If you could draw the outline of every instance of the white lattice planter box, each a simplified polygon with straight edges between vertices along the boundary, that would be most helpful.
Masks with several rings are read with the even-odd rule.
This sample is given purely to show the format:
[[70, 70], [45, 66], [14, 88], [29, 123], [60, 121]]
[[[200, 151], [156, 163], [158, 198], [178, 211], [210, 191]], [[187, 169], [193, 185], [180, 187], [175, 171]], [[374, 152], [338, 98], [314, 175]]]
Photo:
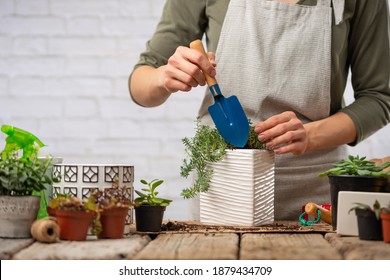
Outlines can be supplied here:
[[274, 156], [273, 152], [262, 150], [236, 149], [238, 150], [228, 150], [227, 153], [221, 161], [209, 165], [213, 170], [213, 174], [207, 193], [200, 193], [200, 222], [206, 224], [223, 225], [246, 226], [256, 226], [273, 223], [274, 221]]
[[[66, 194], [71, 194], [79, 198], [84, 199], [89, 196], [91, 192], [97, 189], [103, 190], [105, 188], [110, 188], [117, 177], [119, 185], [128, 187], [128, 195], [129, 199], [133, 200], [134, 188], [133, 184], [134, 182], [134, 166], [126, 165], [119, 165], [111, 164], [113, 165], [101, 164], [75, 164], [65, 163], [63, 164], [56, 164], [53, 171], [54, 175], [61, 174], [61, 182], [53, 184], [53, 191], [54, 195], [59, 193]], [[131, 207], [126, 220], [126, 225], [133, 223], [133, 212]]]

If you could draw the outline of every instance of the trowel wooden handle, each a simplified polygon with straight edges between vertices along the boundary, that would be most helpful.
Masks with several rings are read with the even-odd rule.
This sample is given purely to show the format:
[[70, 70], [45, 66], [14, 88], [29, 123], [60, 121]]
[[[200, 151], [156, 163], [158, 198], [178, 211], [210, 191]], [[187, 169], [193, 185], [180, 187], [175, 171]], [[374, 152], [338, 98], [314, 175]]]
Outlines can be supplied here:
[[305, 206], [305, 212], [308, 214], [313, 215], [317, 220], [317, 210], [320, 210], [321, 214], [321, 220], [329, 224], [333, 223], [332, 222], [331, 211], [328, 210], [314, 203], [307, 203]]
[[[207, 54], [201, 41], [201, 40], [198, 39], [190, 43], [190, 48], [197, 51], [201, 53], [208, 59]], [[205, 76], [206, 80], [207, 83], [209, 87], [214, 85], [218, 83], [217, 82], [216, 79], [208, 75], [207, 73], [203, 72]]]

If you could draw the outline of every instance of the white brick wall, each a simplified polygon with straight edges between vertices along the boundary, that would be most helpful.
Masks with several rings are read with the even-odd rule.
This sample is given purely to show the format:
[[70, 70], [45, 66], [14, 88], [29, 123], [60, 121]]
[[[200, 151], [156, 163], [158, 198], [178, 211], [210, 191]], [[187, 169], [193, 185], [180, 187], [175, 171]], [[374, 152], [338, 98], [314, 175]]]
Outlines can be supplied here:
[[[191, 94], [176, 94], [165, 105], [152, 109], [141, 108], [130, 101], [127, 86], [127, 78], [146, 42], [154, 30], [164, 4], [163, 0], [19, 0], [0, 0], [0, 124], [9, 124], [29, 130], [39, 136], [48, 146], [43, 149], [42, 153], [63, 157], [64, 162], [97, 163], [123, 163], [135, 165], [136, 188], [141, 178], [147, 179], [160, 178], [165, 180], [165, 189], [161, 188], [161, 194], [174, 199], [173, 205], [167, 209], [166, 219], [191, 219], [191, 202], [183, 200], [179, 195], [182, 188], [191, 182], [180, 178], [179, 169], [184, 155], [181, 141], [183, 137], [193, 135], [195, 118], [204, 88], [195, 89]], [[390, 144], [388, 140], [390, 128], [386, 128], [352, 150], [356, 154], [379, 157], [390, 154]], [[0, 143], [4, 141], [6, 135], [0, 134]]]

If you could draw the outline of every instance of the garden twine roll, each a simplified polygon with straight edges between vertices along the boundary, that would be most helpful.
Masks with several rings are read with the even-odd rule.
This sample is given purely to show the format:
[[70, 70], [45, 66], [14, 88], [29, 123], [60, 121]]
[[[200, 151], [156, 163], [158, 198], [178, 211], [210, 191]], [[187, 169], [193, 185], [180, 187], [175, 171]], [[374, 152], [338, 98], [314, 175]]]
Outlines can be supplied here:
[[59, 236], [60, 230], [55, 218], [51, 217], [46, 217], [48, 218], [45, 218], [34, 221], [31, 227], [31, 233], [34, 239], [41, 242], [46, 243], [52, 243], [57, 241]]

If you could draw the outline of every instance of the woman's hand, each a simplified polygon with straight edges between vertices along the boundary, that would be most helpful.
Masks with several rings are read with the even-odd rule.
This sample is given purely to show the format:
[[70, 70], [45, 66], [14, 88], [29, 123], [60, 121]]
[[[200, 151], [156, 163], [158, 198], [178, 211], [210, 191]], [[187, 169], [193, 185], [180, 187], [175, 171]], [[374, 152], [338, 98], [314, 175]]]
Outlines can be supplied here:
[[215, 57], [214, 53], [208, 53], [208, 58], [198, 52], [187, 47], [179, 46], [173, 55], [169, 58], [168, 63], [165, 67], [163, 73], [163, 85], [167, 92], [171, 93], [179, 91], [190, 91], [193, 87], [197, 87], [199, 85], [204, 86], [206, 82], [203, 71], [214, 77], [216, 73], [215, 66]]
[[308, 144], [308, 134], [302, 122], [298, 118], [294, 112], [287, 111], [280, 114], [273, 116], [262, 122], [256, 125], [254, 129], [258, 136], [259, 141], [266, 142], [267, 148], [272, 148], [276, 154], [292, 153], [296, 155], [301, 155], [306, 151]]
[[172, 93], [179, 91], [189, 91], [194, 87], [201, 85], [205, 85], [205, 78], [203, 72], [207, 73], [212, 77], [216, 75], [215, 64], [215, 55], [211, 52], [207, 54], [208, 58], [198, 52], [187, 47], [180, 46], [176, 50], [174, 54], [170, 57], [167, 64], [156, 68], [147, 65], [141, 66], [134, 70], [129, 81], [129, 91], [133, 100], [140, 105], [146, 107], [153, 107], [158, 106], [165, 102]]

